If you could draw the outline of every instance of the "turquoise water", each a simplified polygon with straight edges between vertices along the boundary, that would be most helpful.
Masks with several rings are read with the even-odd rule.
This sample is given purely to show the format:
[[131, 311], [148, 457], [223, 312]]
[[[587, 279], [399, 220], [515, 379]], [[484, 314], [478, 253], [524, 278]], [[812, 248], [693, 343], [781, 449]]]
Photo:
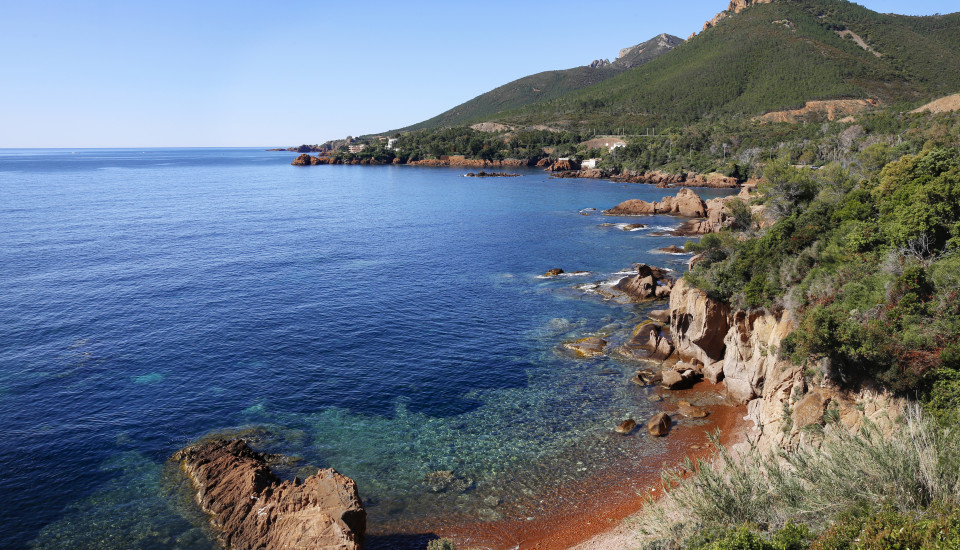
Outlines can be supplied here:
[[[345, 166], [291, 167], [292, 154], [244, 149], [0, 150], [0, 342], [0, 468], [4, 470], [1, 548], [208, 548], [210, 535], [167, 459], [177, 449], [211, 433], [242, 434], [263, 450], [295, 457], [281, 472], [290, 476], [329, 466], [357, 480], [374, 537], [431, 526], [439, 516], [490, 520], [538, 516], [543, 494], [563, 484], [597, 474], [609, 463], [656, 454], [656, 443], [644, 437], [610, 437], [618, 421], [654, 412], [644, 390], [628, 383], [635, 364], [617, 359], [578, 359], [560, 349], [563, 342], [596, 333], [621, 341], [650, 306], [615, 304], [578, 289], [578, 284], [610, 280], [635, 261], [682, 269], [687, 257], [658, 254], [654, 250], [686, 239], [652, 234], [680, 224], [677, 218], [610, 219], [584, 208], [607, 208], [627, 198], [660, 199], [668, 190], [590, 180], [552, 180], [539, 170], [521, 170], [522, 178], [462, 178], [462, 169]], [[545, 279], [538, 276], [554, 266], [588, 275]], [[628, 232], [601, 223], [648, 222], [649, 229]]]

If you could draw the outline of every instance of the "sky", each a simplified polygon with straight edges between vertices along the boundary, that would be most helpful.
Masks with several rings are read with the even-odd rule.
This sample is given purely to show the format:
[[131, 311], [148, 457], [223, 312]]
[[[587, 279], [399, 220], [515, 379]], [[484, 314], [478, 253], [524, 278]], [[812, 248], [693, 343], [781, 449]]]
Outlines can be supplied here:
[[[609, 0], [536, 2], [532, 1], [436, 2], [362, 0], [333, 2], [176, 1], [146, 2], [0, 0], [0, 147], [43, 147], [288, 146], [385, 131], [417, 123], [514, 79], [546, 70], [570, 68], [601, 58], [615, 59], [618, 51], [664, 32], [686, 38], [729, 3], [725, 0], [631, 1]], [[861, 4], [875, 11], [919, 15], [957, 11], [957, 0], [917, 0], [907, 3], [884, 0], [862, 0]]]

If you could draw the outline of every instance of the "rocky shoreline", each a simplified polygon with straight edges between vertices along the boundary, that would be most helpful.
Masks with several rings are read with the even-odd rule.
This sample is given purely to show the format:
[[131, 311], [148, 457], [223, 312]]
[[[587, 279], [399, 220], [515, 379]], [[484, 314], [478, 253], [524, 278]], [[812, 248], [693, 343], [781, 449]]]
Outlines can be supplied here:
[[403, 162], [396, 158], [389, 162], [372, 159], [344, 159], [322, 155], [312, 156], [301, 149], [271, 149], [271, 151], [297, 151], [302, 153], [290, 163], [295, 166], [336, 165], [395, 165], [439, 167], [494, 168], [538, 167], [550, 172], [553, 178], [572, 178], [603, 179], [623, 183], [651, 184], [660, 187], [696, 187], [720, 189], [737, 189], [744, 185], [750, 186], [756, 183], [749, 181], [742, 183], [736, 178], [714, 172], [705, 174], [690, 172], [675, 174], [660, 171], [616, 173], [600, 169], [582, 169], [580, 163], [574, 160], [545, 158], [541, 159], [507, 159], [499, 160], [469, 159], [462, 155], [444, 156], [438, 159], [426, 159]]

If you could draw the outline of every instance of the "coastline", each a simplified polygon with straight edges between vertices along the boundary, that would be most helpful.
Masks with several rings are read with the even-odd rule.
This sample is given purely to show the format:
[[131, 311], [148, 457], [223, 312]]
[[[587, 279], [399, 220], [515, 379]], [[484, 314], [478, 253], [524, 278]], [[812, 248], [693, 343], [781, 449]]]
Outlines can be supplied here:
[[323, 156], [312, 156], [307, 153], [302, 153], [290, 164], [294, 166], [336, 165], [386, 165], [432, 167], [493, 168], [512, 168], [529, 167], [541, 168], [550, 173], [552, 178], [565, 179], [569, 178], [604, 179], [620, 183], [631, 183], [655, 185], [659, 187], [695, 187], [717, 189], [739, 189], [746, 182], [714, 172], [705, 174], [690, 172], [676, 174], [658, 171], [640, 172], [629, 171], [621, 173], [615, 173], [600, 169], [581, 169], [579, 163], [564, 160], [554, 161], [548, 157], [543, 159], [507, 159], [499, 160], [469, 159], [461, 155], [442, 156], [438, 159], [426, 159], [402, 162], [397, 157], [388, 162], [369, 158], [344, 160], [339, 158]]

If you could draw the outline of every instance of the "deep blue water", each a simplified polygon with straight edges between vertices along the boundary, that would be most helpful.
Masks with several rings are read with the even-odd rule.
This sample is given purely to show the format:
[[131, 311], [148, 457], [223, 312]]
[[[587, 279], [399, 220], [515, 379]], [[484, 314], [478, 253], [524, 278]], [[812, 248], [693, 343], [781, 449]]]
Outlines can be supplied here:
[[[580, 283], [609, 279], [635, 261], [682, 269], [686, 257], [656, 254], [654, 249], [686, 239], [650, 236], [656, 226], [676, 226], [682, 221], [669, 216], [617, 221], [581, 209], [610, 207], [627, 198], [659, 199], [665, 189], [588, 180], [552, 180], [539, 170], [522, 170], [519, 178], [462, 178], [463, 169], [339, 166], [291, 167], [292, 154], [245, 149], [0, 150], [0, 469], [3, 473], [0, 548], [208, 548], [209, 536], [165, 462], [176, 449], [213, 432], [244, 433], [264, 450], [299, 456], [287, 475], [329, 465], [356, 479], [367, 505], [371, 532], [382, 533], [447, 513], [492, 520], [521, 513], [535, 517], [539, 491], [597, 472], [610, 457], [645, 456], [657, 450], [646, 437], [609, 439], [610, 427], [629, 414], [637, 418], [653, 410], [644, 392], [627, 381], [635, 365], [609, 359], [577, 360], [557, 349], [563, 341], [598, 333], [621, 338], [645, 312], [642, 306], [612, 304], [575, 288]], [[458, 483], [440, 494], [431, 491], [424, 477], [438, 470], [453, 470]], [[583, 277], [537, 278], [552, 267], [591, 271]], [[650, 223], [651, 229], [629, 232], [599, 224], [621, 221]]]

